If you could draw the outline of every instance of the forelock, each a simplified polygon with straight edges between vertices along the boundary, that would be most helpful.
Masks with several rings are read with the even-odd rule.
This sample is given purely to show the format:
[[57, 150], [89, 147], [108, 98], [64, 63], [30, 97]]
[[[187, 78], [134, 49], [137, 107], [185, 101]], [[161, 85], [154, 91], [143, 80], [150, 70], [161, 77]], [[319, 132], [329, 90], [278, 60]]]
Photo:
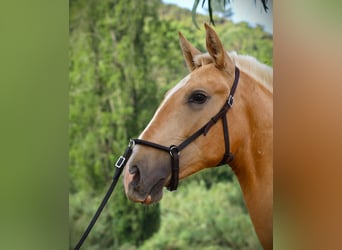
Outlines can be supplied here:
[[209, 64], [214, 63], [214, 59], [207, 53], [203, 53], [205, 54], [201, 54], [197, 55], [193, 58], [194, 62], [194, 63], [196, 67], [197, 68], [201, 67], [201, 66]]

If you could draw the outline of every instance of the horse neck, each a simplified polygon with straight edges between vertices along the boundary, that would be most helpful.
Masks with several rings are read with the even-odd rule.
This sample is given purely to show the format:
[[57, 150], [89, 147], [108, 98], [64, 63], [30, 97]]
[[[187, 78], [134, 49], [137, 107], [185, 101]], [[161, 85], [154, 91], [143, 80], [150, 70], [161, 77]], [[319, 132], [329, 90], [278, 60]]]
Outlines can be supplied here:
[[[231, 167], [238, 176], [245, 178], [251, 178], [256, 181], [264, 178], [268, 176], [268, 169], [272, 169], [272, 161], [273, 139], [273, 94], [263, 85], [255, 81], [248, 75], [242, 71], [239, 84], [236, 92], [234, 106], [227, 114], [227, 118], [229, 122], [229, 128], [231, 136], [231, 149], [235, 156], [235, 160], [232, 162]], [[250, 179], [247, 181], [253, 181]]]
[[233, 108], [228, 113], [229, 128], [231, 136], [231, 149], [234, 154], [234, 160], [230, 165], [238, 178], [244, 197], [250, 215], [258, 236], [265, 249], [272, 249], [272, 217], [273, 195], [273, 115], [272, 93], [266, 87], [261, 84], [257, 83], [245, 73], [241, 71], [241, 81], [239, 84]]

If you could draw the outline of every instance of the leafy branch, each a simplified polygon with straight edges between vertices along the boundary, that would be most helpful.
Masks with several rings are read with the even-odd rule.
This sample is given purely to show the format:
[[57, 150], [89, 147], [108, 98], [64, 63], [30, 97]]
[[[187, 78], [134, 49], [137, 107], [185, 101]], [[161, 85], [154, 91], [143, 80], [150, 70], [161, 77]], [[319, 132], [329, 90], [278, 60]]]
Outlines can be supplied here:
[[[195, 0], [192, 9], [192, 20], [194, 25], [199, 29], [199, 27], [196, 21], [196, 11], [200, 2], [200, 0]], [[213, 16], [212, 0], [208, 0], [207, 3], [208, 11], [209, 13], [210, 23], [214, 25], [215, 27], [215, 24]], [[268, 0], [259, 0], [262, 3], [264, 11], [267, 13], [268, 9], [267, 2], [268, 4]], [[220, 5], [222, 3], [224, 8], [225, 8], [227, 4], [231, 4], [231, 0], [217, 0], [220, 1]], [[204, 7], [206, 0], [202, 0], [202, 8]], [[254, 0], [255, 5], [257, 0]]]

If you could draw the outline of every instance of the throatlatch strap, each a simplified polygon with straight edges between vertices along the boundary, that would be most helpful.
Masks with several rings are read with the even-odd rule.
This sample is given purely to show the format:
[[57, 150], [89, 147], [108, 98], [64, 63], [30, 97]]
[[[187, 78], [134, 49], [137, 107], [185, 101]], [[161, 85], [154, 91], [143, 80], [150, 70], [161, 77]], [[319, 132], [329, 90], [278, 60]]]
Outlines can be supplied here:
[[227, 120], [226, 116], [223, 116], [222, 119], [222, 123], [224, 134], [225, 148], [225, 152], [223, 158], [219, 164], [217, 166], [223, 165], [232, 161], [234, 158], [233, 154], [230, 151], [230, 144], [228, 128]]

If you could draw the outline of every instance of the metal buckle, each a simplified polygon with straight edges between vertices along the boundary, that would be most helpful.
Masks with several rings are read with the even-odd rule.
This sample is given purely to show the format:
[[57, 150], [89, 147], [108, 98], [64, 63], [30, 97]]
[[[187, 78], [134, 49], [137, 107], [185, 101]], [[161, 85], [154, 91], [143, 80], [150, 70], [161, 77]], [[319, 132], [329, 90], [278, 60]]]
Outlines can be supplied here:
[[232, 107], [234, 100], [234, 96], [230, 95], [229, 94], [228, 101], [227, 102], [230, 107]]
[[125, 162], [126, 158], [124, 156], [120, 156], [116, 163], [115, 162], [115, 166], [118, 168], [121, 168]]

